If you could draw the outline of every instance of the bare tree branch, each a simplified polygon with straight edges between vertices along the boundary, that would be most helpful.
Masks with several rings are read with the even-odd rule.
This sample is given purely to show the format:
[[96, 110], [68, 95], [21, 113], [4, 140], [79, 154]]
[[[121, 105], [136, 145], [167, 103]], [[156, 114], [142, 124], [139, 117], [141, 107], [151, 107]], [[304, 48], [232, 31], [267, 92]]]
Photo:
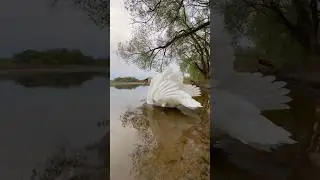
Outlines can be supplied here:
[[209, 26], [210, 24], [210, 22], [206, 22], [202, 24], [195, 28], [191, 29], [188, 31], [184, 30], [184, 32], [180, 34], [177, 35], [169, 41], [163, 45], [152, 49], [151, 51], [154, 51], [158, 49], [164, 49], [168, 47], [174, 43], [178, 40], [182, 38], [188, 37], [189, 36], [200, 30]]

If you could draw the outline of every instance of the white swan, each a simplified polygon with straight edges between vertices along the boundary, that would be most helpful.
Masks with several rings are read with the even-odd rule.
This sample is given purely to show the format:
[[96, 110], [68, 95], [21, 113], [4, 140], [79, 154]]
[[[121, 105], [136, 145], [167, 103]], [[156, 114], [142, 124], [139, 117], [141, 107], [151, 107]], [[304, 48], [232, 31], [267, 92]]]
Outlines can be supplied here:
[[260, 73], [242, 73], [234, 71], [233, 63], [234, 59], [233, 54], [233, 50], [228, 41], [225, 40], [230, 38], [228, 37], [220, 29], [221, 33], [214, 41], [220, 46], [215, 46], [215, 59], [220, 59], [217, 61], [213, 61], [213, 65], [214, 71], [213, 75], [215, 79], [213, 85], [212, 93], [213, 99], [213, 128], [212, 133], [218, 132], [218, 135], [227, 134], [230, 136], [256, 148], [262, 148], [262, 150], [270, 150], [271, 148], [281, 144], [292, 144], [297, 142], [290, 138], [291, 133], [273, 123], [261, 114], [261, 111], [268, 110], [289, 109], [290, 107], [286, 104], [292, 100], [287, 95], [290, 91], [285, 88], [286, 83], [282, 81], [275, 81], [275, 76], [264, 76]]
[[[279, 82], [272, 82], [275, 78], [271, 76], [264, 77], [260, 74], [236, 74], [220, 84], [213, 88], [213, 107], [214, 105], [213, 120], [214, 128], [220, 131], [228, 134], [232, 137], [237, 139], [256, 148], [261, 148], [268, 151], [270, 148], [280, 144], [286, 143], [291, 144], [296, 142], [290, 138], [291, 134], [286, 130], [276, 125], [261, 114], [261, 110], [268, 110], [287, 109], [290, 107], [284, 103], [291, 101], [291, 99], [285, 95], [290, 91], [284, 88], [285, 82], [277, 81]], [[229, 84], [228, 82], [234, 82], [233, 84]]]
[[202, 107], [200, 103], [193, 99], [192, 97], [196, 96], [200, 96], [201, 93], [199, 87], [187, 84], [183, 84], [183, 76], [180, 70], [174, 71], [173, 67], [170, 67], [158, 75], [157, 73], [151, 80], [150, 85], [148, 89], [147, 104], [150, 104], [163, 107], [176, 107], [180, 105], [193, 109], [195, 108]]

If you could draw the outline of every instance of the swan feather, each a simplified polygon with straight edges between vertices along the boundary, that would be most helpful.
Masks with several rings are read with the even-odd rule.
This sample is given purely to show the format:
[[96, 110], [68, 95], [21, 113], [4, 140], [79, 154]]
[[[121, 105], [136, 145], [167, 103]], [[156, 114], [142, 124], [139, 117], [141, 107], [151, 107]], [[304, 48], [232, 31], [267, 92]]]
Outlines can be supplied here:
[[163, 73], [155, 75], [151, 80], [148, 92], [147, 101], [148, 104], [153, 104], [158, 105], [164, 107], [175, 107], [179, 105], [182, 105], [186, 107], [193, 108], [202, 107], [201, 104], [192, 98], [194, 96], [201, 96], [200, 88], [193, 85], [183, 84], [183, 76], [181, 71], [175, 71], [171, 68], [167, 68]]

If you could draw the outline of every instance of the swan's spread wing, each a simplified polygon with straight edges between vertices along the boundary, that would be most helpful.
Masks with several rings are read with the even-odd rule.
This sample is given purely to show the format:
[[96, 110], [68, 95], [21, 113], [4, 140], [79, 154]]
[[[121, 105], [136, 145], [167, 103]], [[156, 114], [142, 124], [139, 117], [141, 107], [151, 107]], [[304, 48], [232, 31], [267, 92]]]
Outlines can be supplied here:
[[291, 134], [284, 129], [274, 124], [269, 120], [260, 114], [260, 110], [248, 102], [239, 97], [232, 94], [224, 91], [214, 90], [213, 94], [214, 102], [214, 110], [213, 115], [214, 123], [214, 127], [229, 134], [230, 136], [239, 140], [246, 144], [253, 145], [259, 144], [272, 146], [280, 144], [287, 143], [291, 144], [296, 142], [290, 138]]
[[153, 95], [153, 99], [157, 102], [168, 104], [180, 104], [184, 106], [193, 108], [197, 107], [201, 107], [201, 104], [195, 100], [187, 93], [181, 90], [180, 89], [180, 84], [176, 83], [176, 82], [168, 80], [164, 80], [158, 85]]
[[178, 83], [182, 83], [183, 81], [183, 77], [181, 73], [182, 72], [175, 72], [174, 73], [173, 68], [167, 68], [163, 73], [155, 75], [151, 80], [150, 85], [150, 87], [153, 87], [149, 90], [153, 90], [150, 92], [154, 93], [155, 89], [157, 89], [161, 82], [168, 80]]
[[169, 94], [166, 95], [168, 96], [164, 96], [160, 99], [158, 100], [161, 102], [166, 102], [171, 103], [180, 104], [186, 107], [191, 108], [195, 108], [202, 107], [202, 105], [197, 101], [192, 98], [189, 94], [185, 92], [180, 90], [177, 90]]
[[[172, 67], [170, 67], [164, 71], [163, 72], [163, 73], [155, 75], [151, 80], [150, 85], [148, 90], [147, 103], [149, 104], [153, 104], [152, 101], [155, 97], [155, 93], [156, 91], [158, 92], [157, 96], [158, 98], [165, 95], [166, 91], [165, 92], [166, 88], [168, 91], [168, 87], [172, 87], [171, 86], [169, 82], [172, 82], [179, 85], [183, 84], [183, 76], [181, 72], [179, 71], [174, 71]], [[161, 91], [161, 88], [165, 88], [163, 89]]]
[[157, 84], [159, 84], [159, 81], [161, 77], [161, 74], [157, 74], [151, 79], [150, 84], [148, 88], [147, 103], [149, 104], [153, 104], [153, 101], [152, 101], [155, 90], [156, 90]]
[[186, 92], [187, 93], [191, 96], [193, 97], [196, 96], [200, 96], [201, 94], [200, 88], [196, 86], [187, 84], [183, 84], [181, 88], [181, 90]]
[[240, 96], [253, 104], [261, 110], [289, 109], [289, 107], [286, 103], [290, 102], [292, 99], [286, 95], [291, 91], [283, 87], [287, 84], [282, 81], [275, 81], [275, 76], [264, 76], [260, 73], [233, 73], [227, 78], [219, 84], [218, 89], [224, 90]]
[[160, 101], [159, 100], [169, 96], [179, 90], [179, 85], [176, 83], [172, 81], [166, 80], [162, 81], [161, 81], [156, 88], [153, 95], [153, 99], [156, 101]]

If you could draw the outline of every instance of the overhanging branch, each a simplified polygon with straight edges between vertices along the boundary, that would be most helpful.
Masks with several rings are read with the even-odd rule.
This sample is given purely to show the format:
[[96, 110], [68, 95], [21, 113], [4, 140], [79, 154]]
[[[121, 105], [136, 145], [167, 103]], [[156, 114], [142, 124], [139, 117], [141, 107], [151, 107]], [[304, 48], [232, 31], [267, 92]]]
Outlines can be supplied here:
[[149, 52], [153, 52], [158, 49], [164, 49], [168, 47], [180, 39], [183, 38], [187, 37], [191, 35], [204, 28], [205, 28], [210, 25], [210, 21], [203, 23], [198, 26], [187, 31], [183, 31], [183, 33], [177, 35], [165, 44], [161, 46], [159, 46], [150, 50]]

